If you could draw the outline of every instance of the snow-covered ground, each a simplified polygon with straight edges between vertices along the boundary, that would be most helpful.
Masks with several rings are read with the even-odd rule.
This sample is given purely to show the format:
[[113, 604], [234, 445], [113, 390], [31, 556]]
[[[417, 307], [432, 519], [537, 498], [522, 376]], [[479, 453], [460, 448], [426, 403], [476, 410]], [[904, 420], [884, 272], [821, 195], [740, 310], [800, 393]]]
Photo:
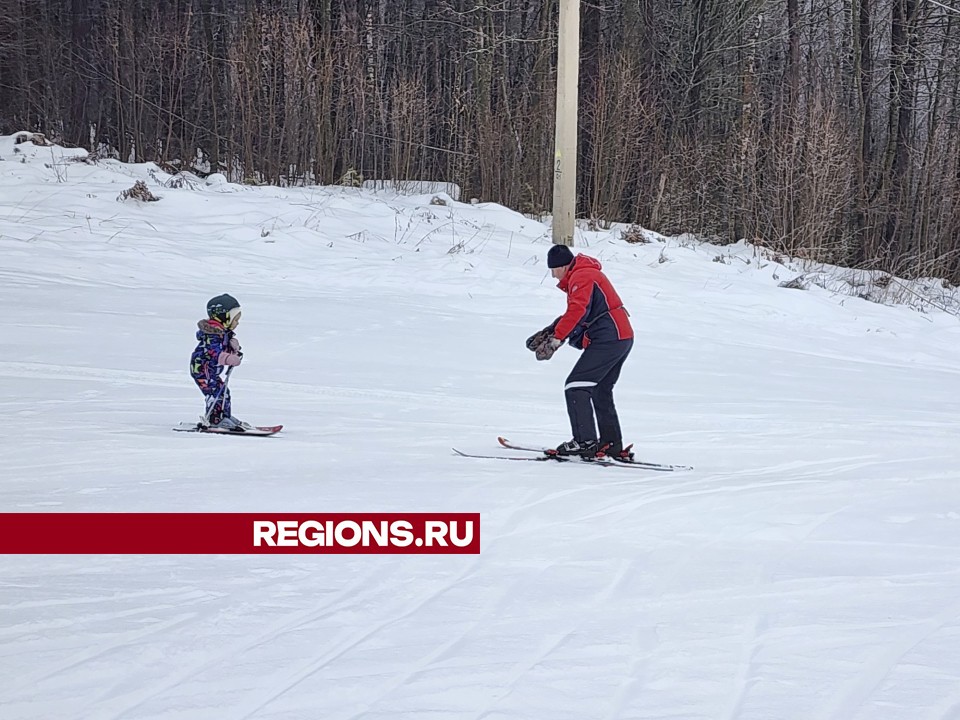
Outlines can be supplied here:
[[[583, 233], [579, 249], [601, 259], [631, 313], [638, 340], [616, 391], [624, 429], [643, 459], [696, 466], [684, 474], [459, 458], [449, 448], [497, 454], [496, 435], [533, 443], [557, 443], [569, 437], [561, 386], [577, 352], [563, 347], [548, 363], [536, 362], [523, 340], [562, 312], [564, 300], [544, 268], [549, 228], [505, 208], [346, 188], [250, 188], [212, 180], [174, 189], [154, 166], [72, 162], [81, 152], [0, 140], [0, 494], [3, 511], [380, 512], [481, 512], [482, 552], [471, 556], [5, 556], [0, 559], [0, 711], [2, 719], [481, 719], [956, 720], [960, 715], [960, 478], [957, 466], [960, 330], [956, 317], [777, 285], [797, 274], [742, 245], [718, 248], [669, 239], [629, 246], [614, 232]], [[171, 433], [173, 424], [199, 416], [203, 404], [186, 371], [205, 300], [224, 291], [241, 299], [244, 363], [231, 380], [235, 415], [254, 423], [284, 423], [285, 431], [268, 441]], [[160, 202], [116, 201], [138, 179], [145, 180]]]

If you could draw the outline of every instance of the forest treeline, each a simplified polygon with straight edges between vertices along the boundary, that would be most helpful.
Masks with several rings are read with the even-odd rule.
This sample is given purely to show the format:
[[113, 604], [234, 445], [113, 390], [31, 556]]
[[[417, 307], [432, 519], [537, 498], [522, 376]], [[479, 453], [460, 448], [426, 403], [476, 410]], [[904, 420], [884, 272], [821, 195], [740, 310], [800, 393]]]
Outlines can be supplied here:
[[[237, 181], [335, 183], [353, 170], [370, 179], [421, 179], [458, 183], [466, 195], [535, 213], [550, 209], [558, 0], [0, 0], [0, 131], [35, 130], [88, 149], [112, 148], [120, 158], [220, 171]], [[805, 258], [960, 280], [960, 2], [950, 0], [584, 0], [582, 17], [578, 215], [604, 221], [636, 222], [664, 233], [693, 232], [726, 241], [744, 238]]]

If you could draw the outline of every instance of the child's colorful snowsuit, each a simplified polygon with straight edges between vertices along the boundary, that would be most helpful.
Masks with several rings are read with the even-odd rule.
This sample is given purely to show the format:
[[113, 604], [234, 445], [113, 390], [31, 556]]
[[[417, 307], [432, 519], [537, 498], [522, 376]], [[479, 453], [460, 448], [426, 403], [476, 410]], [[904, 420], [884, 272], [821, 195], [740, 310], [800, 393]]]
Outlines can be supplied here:
[[212, 425], [218, 425], [224, 416], [231, 417], [231, 404], [228, 387], [221, 403], [221, 397], [224, 393], [224, 382], [219, 373], [226, 364], [238, 364], [227, 359], [238, 357], [232, 351], [230, 342], [235, 334], [216, 320], [203, 319], [199, 321], [196, 336], [198, 344], [191, 356], [190, 369], [191, 375], [205, 397], [208, 420]]

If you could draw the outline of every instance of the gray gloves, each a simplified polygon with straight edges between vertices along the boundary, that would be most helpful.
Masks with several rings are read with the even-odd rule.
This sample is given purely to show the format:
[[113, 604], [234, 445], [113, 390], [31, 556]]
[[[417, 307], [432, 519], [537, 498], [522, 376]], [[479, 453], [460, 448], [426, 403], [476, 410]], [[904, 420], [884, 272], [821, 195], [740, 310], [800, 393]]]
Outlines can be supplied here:
[[544, 341], [535, 351], [537, 361], [549, 360], [560, 346], [563, 344], [563, 341], [551, 336]]
[[564, 342], [554, 337], [555, 328], [561, 318], [559, 317], [549, 325], [528, 338], [526, 342], [526, 347], [531, 351], [535, 352], [537, 360], [547, 360], [551, 358], [557, 349]]
[[529, 350], [534, 351], [547, 339], [553, 336], [554, 330], [560, 319], [559, 317], [549, 325], [528, 338], [526, 342], [526, 346]]

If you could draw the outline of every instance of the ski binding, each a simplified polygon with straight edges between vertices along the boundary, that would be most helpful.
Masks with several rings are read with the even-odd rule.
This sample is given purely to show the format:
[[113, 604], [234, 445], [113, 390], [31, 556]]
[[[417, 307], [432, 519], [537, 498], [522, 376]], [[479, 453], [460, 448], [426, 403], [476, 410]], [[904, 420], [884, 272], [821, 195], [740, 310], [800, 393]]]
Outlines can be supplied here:
[[[604, 456], [599, 459], [602, 464], [608, 464], [612, 466], [634, 467], [640, 469], [662, 472], [689, 471], [693, 469], [692, 466], [655, 463], [632, 459], [626, 460], [611, 456]], [[553, 449], [542, 447], [532, 447], [515, 444], [503, 437], [498, 437], [498, 441], [501, 446], [508, 449], [524, 452], [539, 453], [549, 453]], [[547, 460], [557, 456], [546, 455]]]

